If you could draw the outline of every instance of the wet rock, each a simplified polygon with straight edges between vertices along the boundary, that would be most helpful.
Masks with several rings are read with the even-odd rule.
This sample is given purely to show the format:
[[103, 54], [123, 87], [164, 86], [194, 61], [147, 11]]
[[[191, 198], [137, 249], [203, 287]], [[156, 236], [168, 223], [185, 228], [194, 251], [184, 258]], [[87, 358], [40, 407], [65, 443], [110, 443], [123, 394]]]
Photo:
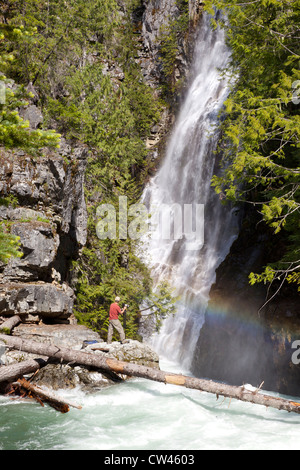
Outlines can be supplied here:
[[[58, 325], [60, 324], [49, 325], [41, 323], [42, 324], [21, 324], [14, 328], [13, 335], [21, 337], [27, 340], [37, 341], [54, 345], [58, 347], [79, 350], [83, 350], [92, 354], [97, 354], [123, 361], [144, 365], [150, 367], [159, 368], [159, 356], [147, 345], [134, 340], [127, 340], [127, 343], [123, 344], [115, 342], [109, 345], [105, 342], [103, 342], [99, 334], [82, 325]], [[49, 363], [38, 372], [33, 379], [33, 383], [46, 386], [50, 388], [57, 389], [80, 387], [83, 391], [91, 391], [111, 385], [128, 377], [119, 375], [112, 372], [90, 370], [89, 368], [79, 365], [57, 364]], [[0, 359], [5, 365], [36, 357], [35, 355], [14, 350], [9, 350], [4, 355], [5, 347], [0, 345]]]
[[275, 239], [269, 228], [258, 222], [257, 216], [252, 209], [246, 209], [239, 236], [232, 246], [230, 253], [216, 271], [216, 281], [210, 292], [210, 300], [196, 348], [192, 364], [192, 372], [195, 376], [205, 377], [235, 385], [250, 383], [257, 388], [264, 381], [264, 389], [295, 396], [300, 394], [300, 366], [293, 363], [293, 343], [300, 338], [299, 294], [294, 286], [287, 286], [266, 305], [266, 298], [272, 296], [272, 291], [268, 292], [268, 286], [261, 284], [251, 286], [249, 282], [249, 272], [258, 272], [273, 259], [275, 260], [282, 243], [279, 236]]

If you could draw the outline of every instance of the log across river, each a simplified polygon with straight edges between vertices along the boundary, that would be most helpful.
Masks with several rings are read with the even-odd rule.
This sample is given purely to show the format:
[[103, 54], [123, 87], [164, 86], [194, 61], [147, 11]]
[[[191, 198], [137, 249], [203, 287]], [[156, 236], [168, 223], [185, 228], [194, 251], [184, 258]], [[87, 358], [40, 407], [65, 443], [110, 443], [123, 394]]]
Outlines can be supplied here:
[[[300, 414], [300, 403], [261, 393], [259, 390], [251, 391], [243, 386], [234, 386], [221, 383], [210, 380], [197, 378], [173, 373], [131, 363], [120, 361], [97, 354], [63, 348], [38, 342], [0, 334], [0, 339], [7, 347], [35, 354], [57, 359], [68, 363], [79, 364], [101, 370], [113, 372], [127, 376], [144, 378], [158, 382], [175, 385], [215, 394], [219, 396], [227, 397], [243, 401]], [[16, 370], [12, 376], [10, 368], [14, 366], [4, 366], [0, 368], [0, 381], [5, 381], [9, 378], [16, 377]], [[30, 369], [29, 372], [33, 372], [35, 368], [33, 360], [28, 365]], [[36, 362], [36, 371], [42, 366], [38, 359]], [[22, 373], [25, 374], [23, 366]]]

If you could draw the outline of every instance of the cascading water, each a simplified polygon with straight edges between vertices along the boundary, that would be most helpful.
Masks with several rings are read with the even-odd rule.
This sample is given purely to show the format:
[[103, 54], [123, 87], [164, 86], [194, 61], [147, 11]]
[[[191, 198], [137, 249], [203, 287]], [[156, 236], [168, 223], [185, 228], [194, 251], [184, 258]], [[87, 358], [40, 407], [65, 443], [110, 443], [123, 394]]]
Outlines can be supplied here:
[[[157, 174], [144, 190], [143, 201], [149, 208], [177, 207], [177, 212], [173, 210], [173, 222], [175, 231], [176, 216], [180, 217], [184, 212], [184, 205], [190, 205], [193, 209], [193, 229], [188, 232], [184, 222], [181, 239], [174, 237], [152, 236], [148, 243], [146, 258], [150, 265], [156, 282], [167, 279], [180, 296], [176, 315], [167, 319], [164, 323], [160, 334], [153, 337], [153, 346], [160, 354], [181, 364], [185, 369], [189, 369], [195, 347], [203, 322], [210, 289], [214, 281], [216, 268], [226, 256], [237, 233], [237, 219], [232, 208], [223, 205], [211, 186], [211, 178], [218, 169], [216, 151], [219, 134], [218, 129], [218, 114], [228, 94], [229, 88], [228, 78], [220, 72], [228, 63], [231, 54], [225, 43], [224, 32], [221, 28], [213, 30], [210, 24], [210, 17], [205, 15], [201, 27], [195, 50], [193, 79], [179, 115], [169, 143], [163, 163]], [[197, 220], [201, 215], [196, 208], [204, 205], [204, 244], [199, 238], [200, 230], [196, 230]], [[162, 220], [165, 213], [160, 212]]]

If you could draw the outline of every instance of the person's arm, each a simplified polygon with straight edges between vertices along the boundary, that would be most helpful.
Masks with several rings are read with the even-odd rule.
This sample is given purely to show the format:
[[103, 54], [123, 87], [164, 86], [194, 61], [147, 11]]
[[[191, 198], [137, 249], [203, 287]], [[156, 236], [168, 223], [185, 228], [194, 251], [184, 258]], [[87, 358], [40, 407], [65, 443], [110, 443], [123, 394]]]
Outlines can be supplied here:
[[126, 311], [127, 307], [127, 305], [125, 305], [121, 311], [120, 313], [122, 314]]

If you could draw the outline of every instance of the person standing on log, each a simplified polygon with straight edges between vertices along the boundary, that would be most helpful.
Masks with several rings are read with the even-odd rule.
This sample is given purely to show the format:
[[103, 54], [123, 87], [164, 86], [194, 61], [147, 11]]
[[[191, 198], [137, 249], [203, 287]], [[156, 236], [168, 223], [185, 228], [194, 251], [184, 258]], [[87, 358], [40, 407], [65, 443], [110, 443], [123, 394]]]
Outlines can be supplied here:
[[113, 329], [116, 329], [117, 331], [120, 335], [120, 342], [123, 344], [125, 341], [125, 333], [121, 323], [118, 317], [126, 311], [127, 306], [125, 305], [121, 311], [121, 309], [119, 305], [120, 299], [120, 297], [116, 297], [115, 302], [110, 305], [109, 316], [109, 324], [107, 342], [109, 344], [111, 344], [112, 340], [113, 333]]

